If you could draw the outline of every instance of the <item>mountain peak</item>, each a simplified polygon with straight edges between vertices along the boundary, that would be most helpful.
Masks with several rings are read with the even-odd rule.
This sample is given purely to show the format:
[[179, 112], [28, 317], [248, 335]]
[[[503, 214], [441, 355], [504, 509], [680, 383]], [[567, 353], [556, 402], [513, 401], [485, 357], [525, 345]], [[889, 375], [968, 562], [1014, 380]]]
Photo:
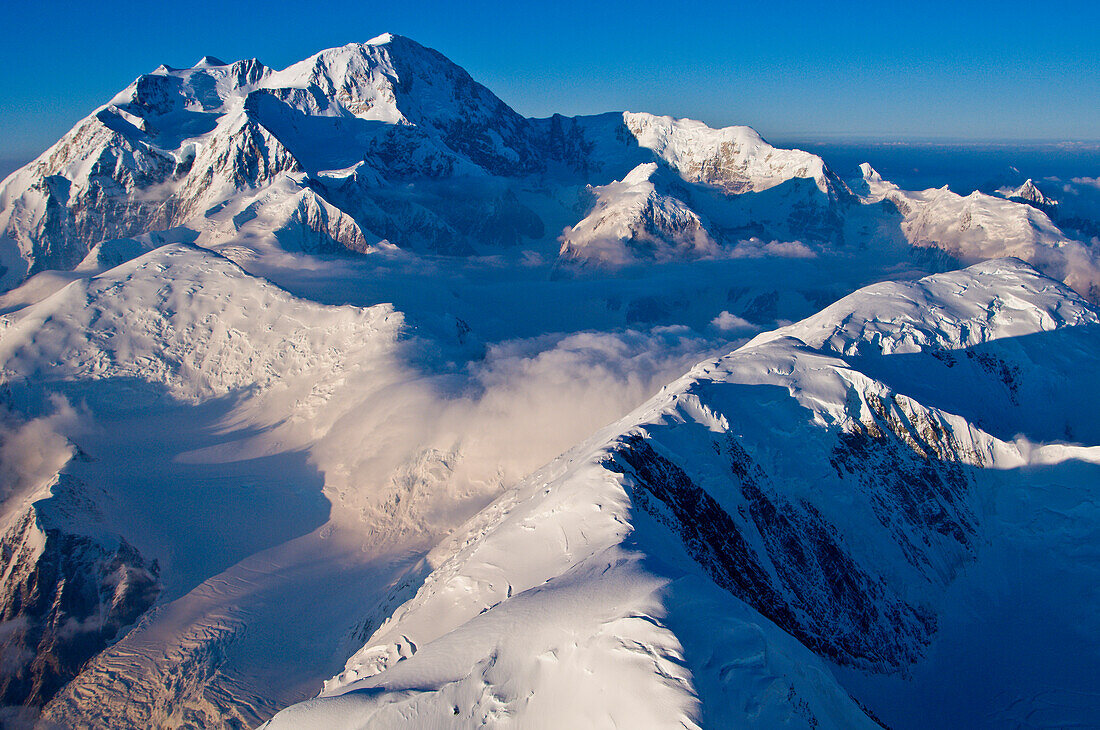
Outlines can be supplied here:
[[1054, 202], [1041, 192], [1030, 177], [1016, 192], [1016, 196], [1041, 205], [1050, 204]]
[[1037, 187], [1032, 179], [1028, 178], [1024, 183], [1017, 188], [1006, 187], [998, 189], [996, 192], [1003, 197], [1012, 200], [1024, 202], [1040, 208], [1057, 205], [1057, 201], [1047, 196]]
[[469, 79], [468, 74], [442, 54], [405, 37], [385, 33], [365, 42], [356, 42], [323, 50], [274, 74], [265, 86], [272, 88], [305, 88], [316, 87], [326, 96], [382, 95], [380, 100], [391, 106], [403, 92], [407, 93], [415, 86], [429, 87]]
[[364, 45], [383, 45], [391, 43], [395, 38], [400, 37], [388, 32], [385, 32], [367, 41]]
[[864, 162], [859, 166], [863, 179], [867, 181], [878, 182], [882, 182], [882, 178], [878, 171], [873, 168], [870, 163]]
[[[260, 115], [263, 123], [288, 139], [297, 133], [294, 129], [296, 115], [345, 118], [345, 129], [366, 129], [360, 124], [350, 121], [351, 116], [369, 123], [382, 122], [405, 130], [389, 129], [377, 144], [385, 148], [381, 153], [388, 159], [408, 156], [398, 147], [411, 144], [423, 148], [427, 137], [433, 137], [488, 170], [528, 169], [534, 167], [526, 120], [444, 55], [403, 36], [385, 33], [365, 43], [354, 43], [324, 50], [266, 78], [258, 95], [276, 99], [252, 99], [249, 112]], [[277, 104], [291, 109], [276, 109]]]

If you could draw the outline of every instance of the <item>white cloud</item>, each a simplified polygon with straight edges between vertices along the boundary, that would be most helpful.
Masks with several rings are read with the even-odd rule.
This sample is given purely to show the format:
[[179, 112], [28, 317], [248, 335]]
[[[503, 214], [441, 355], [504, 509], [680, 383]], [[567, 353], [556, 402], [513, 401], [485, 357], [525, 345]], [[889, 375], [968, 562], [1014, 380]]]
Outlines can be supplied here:
[[748, 321], [727, 311], [722, 311], [718, 316], [711, 321], [711, 325], [725, 332], [745, 332], [754, 331], [758, 329], [755, 325]]
[[6, 411], [0, 409], [0, 502], [10, 497], [44, 487], [72, 457], [73, 447], [69, 438], [81, 429], [83, 418], [62, 396], [56, 395], [50, 399], [53, 412], [48, 415], [22, 422]]
[[767, 242], [756, 238], [752, 238], [738, 243], [730, 252], [731, 258], [759, 258], [766, 257], [789, 258], [814, 258], [818, 255], [811, 249], [800, 241], [781, 241], [775, 240]]
[[[470, 363], [464, 371], [418, 378], [414, 372], [376, 370], [361, 377], [349, 377], [334, 397], [307, 422], [284, 422], [260, 437], [263, 442], [308, 449], [325, 479], [325, 492], [343, 506], [333, 518], [352, 516], [385, 532], [371, 532], [370, 540], [437, 534], [450, 528], [483, 507], [504, 488], [626, 414], [709, 353], [714, 343], [687, 327], [664, 327], [646, 331], [630, 330], [613, 333], [587, 332], [503, 341], [489, 346], [483, 359]], [[274, 399], [286, 396], [272, 392], [253, 404], [273, 419], [287, 407]], [[213, 455], [194, 452], [187, 459], [208, 459]]]

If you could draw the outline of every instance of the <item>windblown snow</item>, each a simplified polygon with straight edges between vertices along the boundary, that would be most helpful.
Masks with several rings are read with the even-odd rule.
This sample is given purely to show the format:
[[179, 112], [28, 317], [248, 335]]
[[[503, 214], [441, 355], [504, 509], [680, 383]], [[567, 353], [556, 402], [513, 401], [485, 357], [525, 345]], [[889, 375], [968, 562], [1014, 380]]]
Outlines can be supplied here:
[[395, 34], [324, 51], [282, 70], [206, 57], [189, 70], [163, 67], [140, 77], [0, 187], [0, 725], [16, 727], [729, 727], [1086, 727], [1100, 715], [1100, 650], [1097, 486], [1100, 482], [1098, 266], [1086, 202], [1056, 200], [1031, 181], [992, 194], [902, 190], [867, 166], [846, 180], [811, 153], [772, 147], [753, 130], [636, 113], [526, 119], [441, 54]]

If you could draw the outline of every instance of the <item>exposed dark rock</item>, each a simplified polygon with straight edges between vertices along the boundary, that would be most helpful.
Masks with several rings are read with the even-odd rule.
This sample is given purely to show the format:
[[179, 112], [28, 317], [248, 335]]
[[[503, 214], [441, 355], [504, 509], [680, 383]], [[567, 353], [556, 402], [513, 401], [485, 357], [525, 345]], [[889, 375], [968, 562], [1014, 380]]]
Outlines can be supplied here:
[[[941, 424], [918, 410], [905, 414], [895, 395], [886, 400], [872, 395], [867, 399], [874, 417], [852, 430], [840, 433], [830, 460], [840, 478], [853, 480], [871, 495], [873, 510], [883, 526], [889, 528], [911, 564], [919, 568], [930, 568], [943, 553], [929, 542], [929, 534], [939, 534], [954, 542], [959, 561], [970, 552], [975, 531], [975, 519], [967, 503], [970, 482], [965, 463], [981, 464], [981, 455], [967, 451]], [[914, 535], [922, 538], [920, 543], [914, 542]]]
[[149, 562], [121, 537], [112, 547], [85, 536], [68, 534], [56, 529], [41, 530], [33, 507], [20, 517], [0, 540], [0, 559], [4, 573], [0, 577], [0, 705], [42, 706], [66, 683], [78, 673], [86, 662], [113, 641], [151, 607], [159, 592], [157, 562]]
[[[729, 459], [730, 494], [743, 498], [742, 506], [730, 514], [715, 497], [693, 481], [684, 468], [657, 452], [646, 435], [636, 432], [622, 438], [607, 463], [608, 468], [629, 475], [637, 504], [679, 535], [689, 553], [719, 583], [814, 650], [838, 662], [878, 670], [903, 667], [919, 657], [935, 628], [935, 618], [925, 607], [910, 605], [868, 561], [854, 555], [844, 536], [813, 504], [785, 496], [737, 439], [731, 436], [714, 443], [715, 451]], [[865, 494], [880, 522], [916, 569], [931, 582], [946, 581], [972, 553], [976, 521], [968, 505], [970, 482], [967, 465], [982, 463], [978, 453], [969, 453], [937, 418], [894, 397], [868, 396], [873, 416], [857, 428], [839, 433], [830, 460], [840, 478]]]

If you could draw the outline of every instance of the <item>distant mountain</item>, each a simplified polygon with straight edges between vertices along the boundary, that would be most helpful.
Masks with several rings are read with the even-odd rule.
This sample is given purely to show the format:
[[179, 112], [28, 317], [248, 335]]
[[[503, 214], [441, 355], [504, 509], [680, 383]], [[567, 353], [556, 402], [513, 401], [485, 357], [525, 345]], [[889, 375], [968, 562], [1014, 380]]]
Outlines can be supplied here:
[[996, 192], [1006, 198], [1013, 199], [1032, 204], [1042, 209], [1056, 205], [1058, 202], [1050, 198], [1043, 194], [1030, 178], [1017, 188], [1001, 188]]
[[[688, 256], [721, 256], [744, 239], [797, 240], [805, 244], [845, 245], [847, 220], [867, 217], [864, 205], [814, 154], [771, 147], [747, 126], [713, 130], [697, 122], [635, 114], [526, 120], [445, 57], [406, 38], [386, 34], [367, 42], [327, 50], [278, 72], [254, 60], [225, 64], [207, 57], [191, 69], [160, 68], [140, 78], [82, 122], [37, 159], [9, 177], [0, 189], [0, 285], [8, 289], [41, 270], [75, 268], [99, 242], [185, 227], [196, 244], [213, 249], [246, 236], [252, 247], [271, 246], [285, 250], [366, 252], [389, 247], [464, 256], [556, 240], [559, 236], [564, 262], [619, 263], [679, 249]], [[1044, 216], [1008, 206], [993, 212], [990, 221], [1031, 215], [1023, 235], [1037, 242], [1035, 250], [973, 251], [962, 228], [941, 226], [931, 208], [910, 239], [973, 259], [1006, 254], [1021, 255], [1059, 277], [1068, 277], [1067, 255], [1088, 272], [1073, 280], [1075, 287], [1096, 272], [1092, 256], [1071, 245], [1072, 254], [1049, 250], [1066, 238]], [[610, 212], [606, 195], [640, 165], [653, 165], [654, 192], [664, 203], [635, 212]], [[684, 226], [705, 231], [710, 244], [684, 247]], [[599, 222], [609, 215], [634, 219], [611, 230]], [[631, 256], [608, 254], [623, 245]]]

